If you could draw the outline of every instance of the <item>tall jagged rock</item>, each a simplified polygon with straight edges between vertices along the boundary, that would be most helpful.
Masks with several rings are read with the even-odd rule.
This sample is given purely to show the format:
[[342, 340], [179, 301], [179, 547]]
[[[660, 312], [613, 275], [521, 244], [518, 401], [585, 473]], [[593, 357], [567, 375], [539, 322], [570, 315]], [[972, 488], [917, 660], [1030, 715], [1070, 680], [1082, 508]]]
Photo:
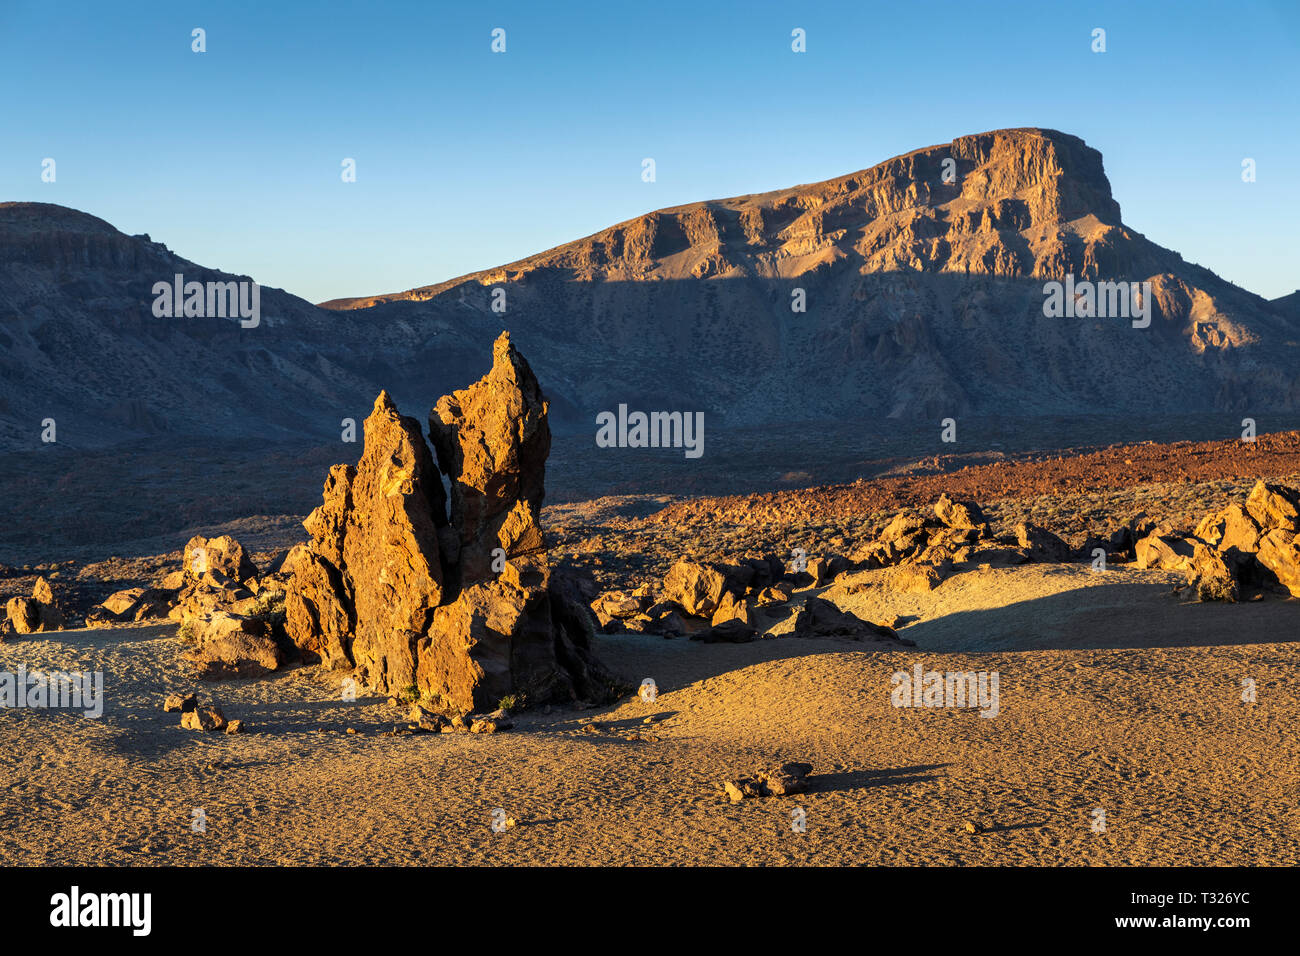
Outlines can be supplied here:
[[437, 451], [439, 467], [451, 480], [450, 524], [458, 531], [458, 564], [464, 583], [478, 582], [490, 575], [494, 552], [500, 548], [508, 558], [543, 550], [539, 511], [544, 493], [544, 470], [552, 439], [547, 421], [547, 405], [532, 369], [503, 333], [494, 343], [493, 368], [481, 381], [438, 400], [430, 415], [430, 436]]
[[385, 391], [377, 399], [371, 414], [364, 423], [364, 452], [345, 495], [351, 500], [344, 526], [342, 548], [343, 567], [351, 580], [355, 625], [351, 656], [369, 683], [397, 690], [415, 684], [415, 648], [443, 594], [443, 574], [439, 553], [435, 517], [443, 502], [442, 484], [416, 419], [400, 415]]
[[365, 447], [358, 466], [334, 466], [326, 482], [323, 503], [303, 522], [313, 540], [292, 550], [284, 566], [290, 577], [286, 606], [286, 632], [308, 659], [332, 666], [355, 666], [364, 683], [381, 692], [400, 692], [414, 686], [421, 697], [443, 711], [460, 713], [495, 707], [502, 697], [524, 695], [532, 702], [597, 698], [608, 691], [610, 680], [591, 654], [591, 623], [570, 581], [550, 569], [539, 520], [550, 441], [546, 401], [529, 366], [503, 333], [494, 346], [492, 370], [478, 383], [438, 401], [430, 415], [430, 432], [451, 488], [450, 511], [437, 466], [414, 421], [399, 414], [386, 394], [381, 394], [364, 426]]

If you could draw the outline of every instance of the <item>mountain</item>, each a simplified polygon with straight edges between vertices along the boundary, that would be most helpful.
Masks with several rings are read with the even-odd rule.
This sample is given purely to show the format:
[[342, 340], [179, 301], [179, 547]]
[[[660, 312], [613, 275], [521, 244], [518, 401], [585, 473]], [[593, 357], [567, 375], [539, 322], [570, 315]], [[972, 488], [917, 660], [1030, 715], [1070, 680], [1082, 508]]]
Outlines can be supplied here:
[[[594, 432], [595, 414], [627, 403], [632, 409], [704, 411], [714, 427], [838, 419], [922, 421], [981, 414], [1043, 415], [1300, 411], [1300, 317], [1293, 301], [1267, 301], [1160, 247], [1123, 223], [1099, 153], [1074, 136], [1044, 129], [1011, 129], [960, 137], [824, 183], [659, 210], [512, 264], [406, 292], [311, 304], [278, 290], [264, 290], [262, 326], [246, 330], [230, 319], [154, 319], [151, 287], [179, 270], [200, 280], [233, 278], [189, 263], [145, 237], [127, 237], [94, 217], [45, 204], [0, 204], [0, 442], [30, 446], [45, 415], [66, 414], [74, 439], [103, 443], [151, 433], [336, 435], [341, 417], [361, 418], [381, 387], [411, 414], [482, 374], [480, 358], [503, 327], [528, 356], [550, 398], [555, 428]], [[1045, 316], [1045, 281], [1076, 280], [1150, 281], [1151, 324], [1137, 329], [1124, 319]], [[492, 311], [496, 289], [504, 290], [505, 313]], [[790, 307], [801, 294], [807, 311]]]
[[330, 313], [279, 289], [261, 289], [259, 325], [245, 329], [236, 318], [155, 318], [153, 285], [183, 274], [185, 281], [222, 282], [247, 279], [196, 265], [144, 236], [126, 236], [96, 216], [42, 203], [0, 203], [0, 448], [40, 448], [44, 420], [53, 419], [59, 446], [102, 446], [161, 434], [267, 438], [340, 436], [342, 417], [362, 419], [385, 381], [410, 400], [423, 396], [430, 376], [447, 376], [464, 365], [470, 353], [421, 345], [434, 342], [428, 329], [413, 330], [397, 322], [376, 326], [364, 316]]

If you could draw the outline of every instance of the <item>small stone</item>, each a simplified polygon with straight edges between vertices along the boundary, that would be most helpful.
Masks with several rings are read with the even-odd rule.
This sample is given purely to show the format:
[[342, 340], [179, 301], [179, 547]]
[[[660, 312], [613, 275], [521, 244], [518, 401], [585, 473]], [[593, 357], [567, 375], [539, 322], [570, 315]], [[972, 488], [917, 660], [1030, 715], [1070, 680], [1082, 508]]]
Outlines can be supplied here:
[[227, 734], [238, 734], [243, 732], [243, 724], [242, 720], [237, 719], [229, 721], [226, 725], [224, 732]]
[[219, 707], [212, 705], [208, 706], [198, 705], [193, 710], [182, 712], [182, 728], [195, 730], [208, 731], [223, 730], [227, 722], [224, 714]]
[[760, 782], [752, 778], [740, 778], [738, 779], [725, 781], [723, 785], [727, 795], [733, 804], [738, 803], [747, 798], [764, 796], [764, 791]]
[[194, 710], [197, 705], [196, 695], [192, 693], [187, 695], [175, 694], [170, 694], [166, 699], [163, 706], [164, 712], [188, 712]]

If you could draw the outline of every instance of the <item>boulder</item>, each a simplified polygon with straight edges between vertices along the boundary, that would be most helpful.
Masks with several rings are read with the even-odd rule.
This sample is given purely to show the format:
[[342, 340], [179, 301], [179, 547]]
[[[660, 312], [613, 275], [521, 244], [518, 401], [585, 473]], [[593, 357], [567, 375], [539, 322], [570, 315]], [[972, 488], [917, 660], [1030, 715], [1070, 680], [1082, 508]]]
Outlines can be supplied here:
[[808, 777], [812, 770], [812, 764], [804, 762], [788, 762], [777, 767], [760, 772], [759, 776], [770, 796], [783, 796], [806, 792], [809, 785]]
[[128, 611], [126, 615], [131, 620], [137, 622], [165, 619], [169, 617], [171, 610], [177, 599], [177, 592], [159, 587], [151, 587], [144, 590], [135, 603]]
[[882, 641], [904, 646], [914, 646], [913, 642], [901, 638], [892, 628], [866, 621], [849, 612], [843, 611], [830, 601], [822, 598], [810, 597], [796, 613], [793, 632], [795, 637], [842, 637], [860, 641]]
[[203, 731], [220, 731], [226, 729], [227, 721], [221, 708], [215, 705], [197, 705], [193, 709], [182, 712], [181, 728]]
[[233, 581], [242, 583], [257, 576], [258, 570], [240, 543], [230, 535], [224, 535], [210, 539], [197, 534], [187, 542], [184, 550], [182, 571], [187, 583], [199, 580], [209, 571], [217, 571]]
[[103, 608], [115, 617], [120, 619], [126, 617], [129, 611], [133, 611], [146, 590], [141, 587], [117, 591], [101, 602], [99, 606]]
[[1136, 565], [1140, 569], [1152, 569], [1185, 570], [1190, 564], [1194, 549], [1192, 542], [1165, 529], [1157, 529], [1138, 541], [1135, 546]]
[[728, 578], [724, 570], [712, 565], [682, 558], [672, 566], [664, 579], [662, 589], [666, 599], [680, 604], [688, 614], [695, 616], [710, 617], [717, 609], [728, 586]]
[[747, 625], [756, 626], [756, 618], [754, 606], [748, 599], [738, 597], [732, 592], [728, 591], [724, 593], [722, 600], [712, 616], [710, 622], [713, 627], [725, 622], [735, 620]]
[[918, 513], [911, 511], [902, 511], [895, 515], [878, 536], [878, 540], [883, 543], [892, 542], [912, 537], [922, 532], [927, 526], [927, 520]]
[[168, 573], [162, 577], [158, 583], [158, 587], [170, 591], [179, 591], [185, 584], [185, 574], [184, 570], [177, 570]]
[[1235, 562], [1230, 562], [1222, 553], [1200, 541], [1194, 541], [1188, 568], [1188, 584], [1195, 592], [1199, 601], [1220, 601], [1234, 603], [1239, 600], [1239, 588], [1235, 570]]
[[44, 576], [36, 578], [31, 598], [13, 597], [6, 603], [6, 616], [13, 631], [19, 634], [25, 634], [59, 630], [64, 627], [65, 619], [48, 581]]
[[163, 707], [164, 712], [179, 712], [183, 713], [195, 709], [197, 702], [196, 696], [193, 694], [182, 695], [174, 692], [166, 697]]
[[941, 495], [934, 507], [935, 514], [948, 528], [967, 530], [981, 530], [987, 528], [988, 523], [979, 505], [973, 502], [955, 501], [945, 493]]
[[732, 619], [690, 634], [690, 640], [706, 643], [746, 643], [757, 639], [757, 628], [740, 620]]
[[41, 621], [39, 604], [31, 598], [13, 597], [6, 603], [6, 618], [13, 631], [18, 634], [29, 634], [41, 630]]
[[1028, 522], [1022, 522], [1014, 529], [1018, 546], [1028, 552], [1031, 560], [1050, 563], [1068, 562], [1072, 555], [1070, 548], [1062, 539], [1047, 530]]
[[198, 671], [198, 676], [205, 679], [218, 679], [234, 677], [260, 677], [277, 669], [284, 662], [283, 654], [264, 620], [218, 611], [194, 620], [195, 646], [188, 656]]
[[591, 608], [603, 627], [611, 619], [627, 619], [634, 618], [643, 612], [643, 602], [640, 598], [621, 591], [611, 591], [600, 595], [590, 603]]
[[1284, 529], [1277, 529], [1269, 532], [1261, 538], [1256, 558], [1260, 566], [1265, 569], [1267, 582], [1286, 590], [1291, 596], [1300, 597], [1300, 534], [1296, 534]]
[[[177, 593], [163, 588], [142, 588], [138, 587], [117, 591], [99, 604], [92, 612], [96, 619], [117, 622], [141, 621], [167, 618], [177, 600]], [[95, 615], [95, 611], [103, 612]]]
[[1300, 492], [1286, 486], [1269, 483], [1261, 480], [1256, 483], [1247, 499], [1245, 509], [1258, 526], [1266, 531], [1282, 530], [1294, 533], [1300, 532]]
[[1251, 554], [1258, 550], [1261, 528], [1242, 505], [1234, 504], [1222, 510], [1206, 516], [1197, 527], [1194, 536], [1226, 554], [1233, 553], [1240, 555]]
[[793, 592], [787, 583], [776, 583], [762, 590], [758, 596], [758, 605], [763, 606], [769, 606], [786, 603], [791, 599]]
[[884, 582], [887, 588], [905, 593], [926, 593], [935, 589], [950, 574], [952, 563], [950, 559], [937, 564], [929, 563], [908, 563], [891, 568], [884, 574]]
[[1025, 549], [1001, 545], [992, 545], [971, 550], [967, 557], [967, 563], [1000, 566], [1016, 566], [1024, 564], [1030, 560], [1030, 553]]
[[809, 786], [808, 778], [811, 774], [812, 764], [804, 762], [789, 762], [776, 767], [759, 770], [750, 775], [722, 782], [722, 788], [732, 803], [739, 803], [745, 799], [791, 795], [806, 792]]

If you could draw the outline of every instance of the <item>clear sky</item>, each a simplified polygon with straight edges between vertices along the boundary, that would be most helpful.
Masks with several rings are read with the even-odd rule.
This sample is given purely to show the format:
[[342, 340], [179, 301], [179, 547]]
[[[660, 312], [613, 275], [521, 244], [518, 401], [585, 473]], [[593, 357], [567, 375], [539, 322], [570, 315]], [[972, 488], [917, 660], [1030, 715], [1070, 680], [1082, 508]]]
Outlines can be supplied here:
[[[1239, 2], [847, 2], [481, 2], [89, 0], [0, 0], [0, 200], [48, 201], [91, 212], [130, 234], [146, 232], [184, 257], [317, 300], [404, 290], [520, 258], [656, 208], [819, 181], [967, 133], [1012, 126], [1046, 126], [1078, 135], [1100, 150], [1128, 226], [1270, 299], [1300, 288], [1300, 1]], [[506, 29], [506, 53], [491, 53], [491, 30]], [[791, 52], [791, 30], [806, 30], [807, 53]], [[194, 27], [206, 29], [207, 53], [191, 52]], [[57, 160], [57, 182], [40, 181], [45, 157]], [[356, 159], [357, 182], [341, 182], [343, 159]], [[1257, 182], [1242, 183], [1241, 162], [1256, 159]], [[657, 182], [642, 182], [641, 161], [656, 159]], [[1092, 30], [1105, 28], [1107, 52], [1092, 53]]]

